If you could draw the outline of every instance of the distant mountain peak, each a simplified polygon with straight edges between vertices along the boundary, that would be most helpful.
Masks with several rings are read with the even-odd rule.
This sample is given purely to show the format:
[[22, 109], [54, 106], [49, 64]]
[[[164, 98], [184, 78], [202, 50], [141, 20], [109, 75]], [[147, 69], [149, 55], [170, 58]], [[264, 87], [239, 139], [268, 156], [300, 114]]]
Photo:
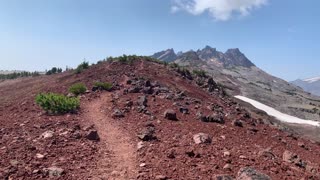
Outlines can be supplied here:
[[242, 54], [240, 50], [238, 49], [240, 48], [231, 48], [227, 50], [226, 53], [238, 53], [236, 54], [241, 53]]
[[177, 59], [177, 57], [176, 53], [175, 53], [173, 48], [171, 48], [166, 50], [153, 54], [151, 57], [164, 61], [169, 62], [171, 62]]
[[293, 84], [300, 87], [304, 90], [315, 95], [316, 95], [320, 96], [320, 77], [318, 76], [316, 77], [315, 77], [304, 79], [298, 79], [294, 81], [290, 82]]
[[229, 49], [224, 53], [226, 58], [226, 65], [229, 66], [238, 66], [249, 67], [256, 66], [238, 49], [240, 48], [231, 48], [233, 49]]
[[189, 60], [191, 61], [196, 60], [196, 61], [200, 60], [205, 61], [203, 62], [209, 61], [212, 63], [217, 63], [217, 66], [221, 67], [221, 65], [227, 68], [230, 67], [236, 66], [240, 66], [249, 68], [255, 65], [237, 48], [228, 49], [225, 53], [223, 53], [208, 45], [207, 45], [202, 49], [200, 49], [196, 51], [192, 50], [190, 50], [186, 52], [180, 52], [176, 54], [173, 49], [167, 49], [167, 50], [156, 53], [152, 56], [151, 57], [168, 62], [171, 62], [181, 58], [185, 61]]

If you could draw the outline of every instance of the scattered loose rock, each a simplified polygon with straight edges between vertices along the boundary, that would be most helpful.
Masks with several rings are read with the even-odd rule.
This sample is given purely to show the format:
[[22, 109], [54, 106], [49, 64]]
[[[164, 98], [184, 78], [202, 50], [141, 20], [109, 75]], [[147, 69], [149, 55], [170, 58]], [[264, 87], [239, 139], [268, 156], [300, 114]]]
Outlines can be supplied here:
[[141, 140], [139, 143], [138, 141], [137, 148], [138, 150], [142, 149], [144, 146], [143, 142]]
[[185, 107], [181, 107], [180, 106], [179, 111], [184, 114], [188, 114], [189, 113], [189, 109]]
[[95, 130], [90, 130], [86, 137], [88, 140], [97, 141], [101, 140], [100, 139], [100, 138], [97, 131]]
[[154, 178], [157, 180], [167, 180], [169, 178], [163, 175], [158, 175]]
[[172, 120], [176, 121], [177, 120], [176, 113], [174, 110], [170, 109], [169, 109], [165, 111], [164, 116], [166, 118], [170, 120]]
[[147, 106], [147, 97], [145, 96], [140, 96], [139, 98], [138, 96], [137, 104], [140, 106]]
[[53, 131], [47, 131], [45, 132], [40, 136], [45, 139], [53, 137], [54, 133]]
[[234, 120], [232, 123], [233, 125], [239, 127], [243, 127], [243, 122], [240, 120]]
[[64, 171], [62, 168], [59, 168], [54, 166], [52, 167], [51, 167], [43, 169], [43, 171], [48, 173], [50, 175], [48, 176], [52, 178], [55, 177], [61, 177], [59, 176], [63, 175]]
[[37, 153], [36, 156], [36, 158], [41, 159], [43, 159], [45, 156], [39, 153]]
[[124, 115], [122, 111], [118, 109], [114, 109], [113, 114], [112, 112], [112, 117], [115, 118], [120, 118], [124, 117]]
[[149, 127], [145, 127], [138, 135], [139, 139], [140, 139], [144, 141], [150, 141], [156, 139], [156, 136], [154, 136], [155, 128], [151, 126], [147, 126]]
[[216, 175], [214, 178], [214, 180], [233, 180], [234, 178], [232, 176], [228, 175]]
[[194, 142], [197, 144], [208, 144], [212, 142], [212, 141], [211, 137], [207, 134], [203, 133], [197, 133], [199, 134], [195, 134], [193, 137]]
[[225, 157], [228, 156], [232, 155], [231, 154], [229, 151], [225, 151], [223, 154]]
[[223, 169], [230, 170], [232, 169], [232, 165], [228, 163], [224, 165]]
[[241, 168], [238, 172], [238, 178], [237, 176], [236, 180], [270, 180], [271, 178], [269, 176], [257, 171], [257, 170], [254, 169], [250, 167], [244, 167], [246, 168]]

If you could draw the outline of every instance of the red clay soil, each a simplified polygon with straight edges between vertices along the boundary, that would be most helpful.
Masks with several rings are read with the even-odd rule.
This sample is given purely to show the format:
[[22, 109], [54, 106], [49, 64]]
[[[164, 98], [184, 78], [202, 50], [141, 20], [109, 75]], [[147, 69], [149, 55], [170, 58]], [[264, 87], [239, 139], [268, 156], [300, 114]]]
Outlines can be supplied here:
[[[151, 179], [160, 178], [159, 174], [169, 179], [214, 179], [216, 175], [225, 174], [235, 178], [240, 168], [251, 167], [269, 176], [273, 179], [319, 179], [320, 147], [318, 143], [304, 139], [266, 124], [261, 120], [247, 116], [247, 111], [238, 104], [231, 98], [223, 95], [219, 92], [209, 93], [204, 89], [196, 85], [195, 80], [187, 80], [170, 68], [163, 65], [147, 61], [138, 60], [129, 65], [116, 62], [107, 62], [95, 65], [79, 74], [75, 74], [69, 71], [58, 75], [45, 76], [0, 82], [0, 179], [46, 179], [50, 177], [54, 179]], [[66, 94], [69, 86], [77, 82], [84, 82], [90, 89], [96, 81], [106, 81], [114, 83], [115, 89], [110, 92], [102, 91], [90, 92], [81, 96], [81, 107], [78, 113], [55, 116], [50, 116], [46, 114], [35, 104], [34, 99], [39, 92], [54, 92]], [[125, 93], [132, 85], [126, 82], [135, 78], [149, 80], [153, 83], [157, 82], [162, 87], [168, 88], [171, 93], [184, 92], [185, 97], [180, 99], [167, 98], [170, 93], [151, 94], [137, 93]], [[213, 112], [209, 107], [213, 105], [218, 106], [224, 115], [225, 124], [205, 122], [199, 120], [196, 113], [212, 114]], [[285, 149], [295, 153], [307, 166], [286, 162], [282, 158]], [[156, 139], [143, 142], [136, 136], [144, 131], [147, 126], [155, 129], [154, 135]], [[205, 133], [212, 137], [212, 142], [208, 144], [195, 144], [193, 137], [196, 133]], [[138, 96], [146, 96], [147, 100], [146, 113], [141, 113], [137, 104]], [[173, 109], [177, 114], [177, 121], [172, 121], [164, 118], [164, 112], [168, 109]], [[100, 141], [91, 141], [85, 137], [91, 129], [96, 129], [100, 137]], [[113, 118], [112, 115], [116, 108], [125, 113], [123, 118]], [[189, 108], [189, 114], [180, 113], [179, 105]], [[232, 122], [239, 118], [243, 123], [243, 127], [234, 126]], [[49, 132], [54, 136], [46, 138], [42, 137], [43, 132]], [[58, 172], [52, 173], [52, 167], [60, 168]], [[133, 105], [127, 106], [131, 100]]]

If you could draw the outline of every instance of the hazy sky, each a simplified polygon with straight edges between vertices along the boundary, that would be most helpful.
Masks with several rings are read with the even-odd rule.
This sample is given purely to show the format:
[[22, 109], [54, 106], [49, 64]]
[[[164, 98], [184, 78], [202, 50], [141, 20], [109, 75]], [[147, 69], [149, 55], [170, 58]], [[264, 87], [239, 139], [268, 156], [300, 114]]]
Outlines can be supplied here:
[[91, 62], [95, 62], [108, 56], [116, 56], [124, 54], [150, 55], [157, 51], [169, 48], [173, 48], [177, 51], [203, 48], [207, 44], [221, 51], [237, 47], [255, 64], [269, 73], [287, 80], [316, 76], [320, 75], [320, 61], [318, 53], [320, 52], [320, 0], [314, 0], [0, 0], [0, 69], [43, 70], [56, 66], [60, 67], [75, 66], [81, 62], [84, 58]]

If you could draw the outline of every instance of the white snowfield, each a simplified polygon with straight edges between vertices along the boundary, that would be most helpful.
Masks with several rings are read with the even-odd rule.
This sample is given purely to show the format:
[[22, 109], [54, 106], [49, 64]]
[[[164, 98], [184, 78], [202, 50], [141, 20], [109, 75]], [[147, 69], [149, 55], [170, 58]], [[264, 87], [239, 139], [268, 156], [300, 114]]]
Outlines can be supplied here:
[[278, 111], [273, 108], [263, 104], [259, 102], [243, 96], [235, 96], [235, 98], [239, 99], [248, 103], [249, 103], [258, 109], [263, 111], [267, 113], [268, 115], [272, 116], [281, 121], [289, 123], [304, 124], [315, 126], [320, 126], [320, 123], [316, 121], [312, 120], [308, 120], [302, 119], [282, 113]]
[[315, 77], [311, 78], [305, 79], [303, 81], [307, 82], [308, 83], [312, 83], [320, 80], [320, 77]]

